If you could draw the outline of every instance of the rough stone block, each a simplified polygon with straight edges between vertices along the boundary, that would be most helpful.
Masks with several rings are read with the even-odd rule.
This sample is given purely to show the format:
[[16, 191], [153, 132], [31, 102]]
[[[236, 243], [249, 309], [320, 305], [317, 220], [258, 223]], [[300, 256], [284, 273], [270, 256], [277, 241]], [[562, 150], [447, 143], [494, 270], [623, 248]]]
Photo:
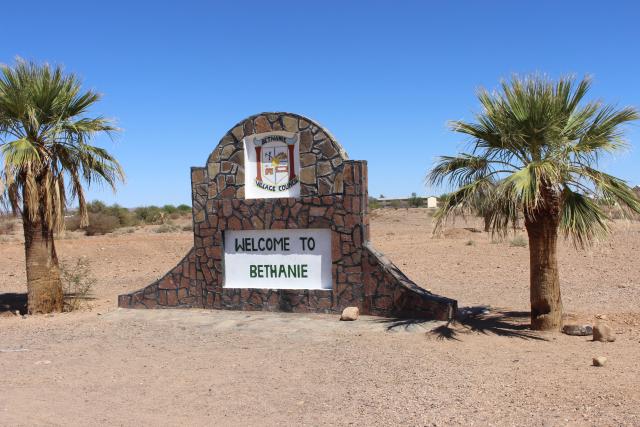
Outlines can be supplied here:
[[315, 184], [316, 182], [316, 171], [314, 166], [307, 166], [309, 167], [302, 168], [300, 171], [300, 181], [304, 184]]

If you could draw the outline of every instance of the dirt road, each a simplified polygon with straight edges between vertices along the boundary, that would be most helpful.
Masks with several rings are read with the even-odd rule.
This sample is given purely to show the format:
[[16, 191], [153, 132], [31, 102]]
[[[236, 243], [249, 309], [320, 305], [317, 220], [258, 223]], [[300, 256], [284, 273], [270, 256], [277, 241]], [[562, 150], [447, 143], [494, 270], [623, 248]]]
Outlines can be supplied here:
[[[60, 240], [58, 247], [62, 260], [69, 264], [81, 255], [88, 258], [97, 281], [91, 309], [51, 316], [0, 317], [0, 425], [561, 425], [640, 425], [640, 286], [635, 259], [640, 245], [640, 226], [636, 223], [618, 223], [611, 239], [588, 251], [576, 251], [566, 244], [560, 250], [562, 289], [567, 318], [594, 322], [603, 315], [616, 331], [616, 343], [593, 343], [586, 337], [532, 333], [527, 330], [528, 283], [527, 248], [491, 240], [486, 234], [465, 230], [478, 224], [458, 222], [445, 238], [431, 239], [431, 221], [424, 210], [386, 210], [373, 215], [372, 241], [413, 279], [437, 293], [458, 299], [461, 306], [472, 306], [476, 315], [450, 327], [438, 322], [398, 324], [382, 319], [365, 317], [356, 322], [339, 322], [335, 316], [181, 310], [136, 311], [115, 309], [117, 294], [142, 287], [168, 270], [192, 246], [189, 232], [158, 234], [149, 229], [114, 236], [82, 237]], [[0, 294], [24, 292], [24, 259], [19, 240], [0, 241]], [[591, 358], [602, 355], [610, 359], [604, 368], [591, 367]]]

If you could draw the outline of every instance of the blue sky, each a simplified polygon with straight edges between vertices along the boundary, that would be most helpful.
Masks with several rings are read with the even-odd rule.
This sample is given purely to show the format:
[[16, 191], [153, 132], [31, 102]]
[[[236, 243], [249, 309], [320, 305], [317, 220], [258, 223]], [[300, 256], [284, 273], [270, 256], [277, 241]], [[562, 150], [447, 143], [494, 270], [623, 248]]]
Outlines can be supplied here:
[[[424, 186], [424, 177], [438, 155], [455, 154], [465, 140], [446, 129], [448, 119], [470, 119], [479, 106], [474, 93], [479, 86], [491, 88], [513, 73], [545, 72], [551, 76], [591, 74], [595, 79], [591, 96], [622, 106], [640, 106], [640, 7], [637, 2], [597, 1], [367, 1], [252, 2], [239, 1], [121, 2], [9, 2], [3, 6], [3, 40], [0, 44], [0, 62], [12, 63], [14, 56], [60, 64], [82, 77], [86, 85], [105, 94], [96, 112], [116, 119], [123, 130], [115, 142], [98, 140], [121, 160], [128, 178], [115, 195], [106, 189], [92, 188], [89, 197], [130, 206], [190, 202], [189, 167], [201, 166], [229, 127], [245, 117], [263, 111], [291, 111], [313, 118], [331, 130], [353, 159], [368, 159], [371, 195], [400, 196], [441, 192]], [[636, 185], [640, 183], [640, 130], [637, 124], [628, 133], [632, 149], [603, 162], [604, 168]]]

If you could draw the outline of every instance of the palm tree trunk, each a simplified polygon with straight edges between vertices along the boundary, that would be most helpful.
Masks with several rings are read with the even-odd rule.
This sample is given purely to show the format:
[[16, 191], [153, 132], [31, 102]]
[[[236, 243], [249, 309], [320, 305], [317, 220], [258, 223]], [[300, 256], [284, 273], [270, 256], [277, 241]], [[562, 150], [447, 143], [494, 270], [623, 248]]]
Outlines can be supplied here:
[[562, 326], [562, 304], [560, 290], [559, 274], [557, 262], [557, 241], [558, 219], [553, 215], [546, 215], [542, 214], [532, 219], [525, 218], [525, 224], [529, 238], [530, 262], [530, 291], [531, 313], [531, 328], [535, 330], [560, 330]]
[[31, 221], [25, 213], [23, 217], [28, 295], [28, 310], [29, 314], [59, 312], [63, 310], [63, 290], [53, 236], [53, 231], [46, 226], [41, 213], [36, 221]]

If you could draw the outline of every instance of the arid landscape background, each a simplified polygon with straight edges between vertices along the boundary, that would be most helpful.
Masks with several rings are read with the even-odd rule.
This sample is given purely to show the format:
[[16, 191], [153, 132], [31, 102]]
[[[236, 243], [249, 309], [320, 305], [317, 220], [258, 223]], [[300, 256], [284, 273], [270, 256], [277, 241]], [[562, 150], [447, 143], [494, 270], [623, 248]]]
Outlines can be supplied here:
[[[586, 250], [576, 250], [566, 241], [558, 252], [566, 322], [607, 323], [617, 332], [615, 343], [590, 342], [590, 338], [532, 332], [527, 329], [529, 297], [528, 248], [512, 236], [500, 242], [480, 231], [481, 221], [459, 219], [439, 237], [432, 237], [432, 220], [427, 209], [378, 209], [372, 213], [372, 241], [411, 278], [434, 293], [457, 299], [463, 318], [453, 326], [437, 322], [408, 322], [363, 316], [358, 322], [338, 322], [338, 316], [192, 310], [133, 311], [116, 309], [117, 295], [141, 288], [170, 270], [192, 245], [192, 234], [180, 222], [169, 232], [155, 232], [160, 226], [133, 227], [102, 236], [85, 236], [80, 232], [69, 232], [56, 243], [61, 262], [70, 267], [84, 256], [96, 281], [91, 298], [82, 310], [49, 316], [17, 316], [12, 313], [26, 289], [24, 250], [19, 229], [0, 238], [0, 316], [0, 373], [3, 385], [0, 395], [0, 425], [137, 425], [275, 425], [280, 424], [327, 425], [438, 425], [448, 423], [467, 425], [640, 425], [640, 287], [638, 253], [640, 249], [640, 222], [617, 221], [610, 238]], [[591, 366], [592, 357], [607, 356], [608, 364], [601, 368]]]

